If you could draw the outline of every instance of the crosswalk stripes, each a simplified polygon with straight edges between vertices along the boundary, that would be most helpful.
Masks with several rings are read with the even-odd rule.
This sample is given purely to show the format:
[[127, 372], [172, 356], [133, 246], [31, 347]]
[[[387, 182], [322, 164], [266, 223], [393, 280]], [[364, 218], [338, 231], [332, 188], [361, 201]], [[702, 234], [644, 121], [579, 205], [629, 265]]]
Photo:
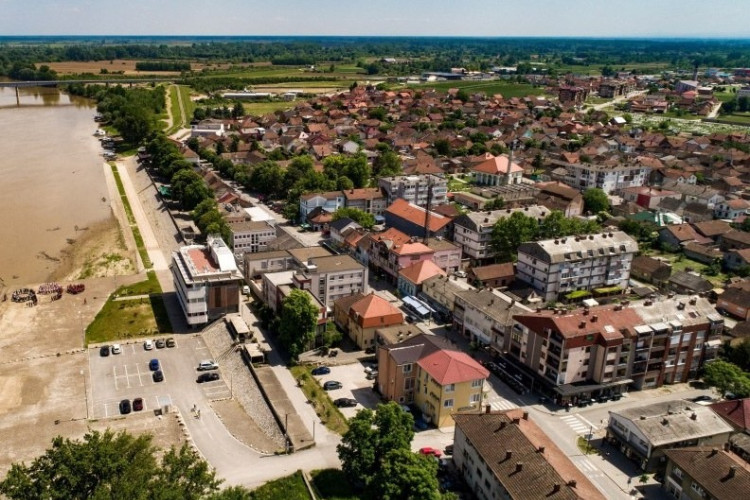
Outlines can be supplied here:
[[494, 401], [489, 403], [492, 410], [498, 411], [505, 410], [511, 410], [517, 408], [515, 404], [506, 400], [500, 401]]
[[590, 461], [586, 458], [580, 458], [576, 460], [578, 468], [589, 478], [594, 477], [598, 477], [603, 475], [599, 469]]
[[576, 415], [569, 415], [561, 417], [561, 418], [570, 428], [580, 435], [584, 435], [589, 433], [589, 431], [596, 431], [597, 427], [589, 424], [583, 421]]

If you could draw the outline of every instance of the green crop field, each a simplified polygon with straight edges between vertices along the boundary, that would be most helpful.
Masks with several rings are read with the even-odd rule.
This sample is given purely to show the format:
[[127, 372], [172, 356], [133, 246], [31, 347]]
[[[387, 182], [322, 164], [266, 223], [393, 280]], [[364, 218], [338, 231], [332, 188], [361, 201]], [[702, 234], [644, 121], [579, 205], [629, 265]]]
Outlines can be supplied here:
[[415, 89], [426, 88], [431, 88], [444, 92], [450, 89], [455, 88], [463, 89], [470, 93], [481, 92], [489, 96], [496, 94], [501, 94], [504, 98], [519, 97], [525, 97], [531, 95], [541, 95], [545, 93], [544, 87], [535, 87], [529, 84], [523, 84], [500, 80], [491, 80], [489, 81], [450, 81], [422, 84], [414, 87]]

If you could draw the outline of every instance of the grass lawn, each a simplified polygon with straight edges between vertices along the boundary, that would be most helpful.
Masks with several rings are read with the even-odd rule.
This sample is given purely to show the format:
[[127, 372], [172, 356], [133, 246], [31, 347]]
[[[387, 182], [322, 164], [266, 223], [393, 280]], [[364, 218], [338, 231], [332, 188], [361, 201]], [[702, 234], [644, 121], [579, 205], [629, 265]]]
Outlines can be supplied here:
[[730, 115], [721, 115], [717, 118], [720, 120], [738, 124], [746, 125], [750, 125], [750, 114], [744, 113], [735, 113]]
[[469, 182], [458, 178], [454, 176], [449, 176], [447, 188], [449, 192], [462, 191], [470, 191], [472, 186]]
[[577, 445], [580, 451], [584, 454], [601, 454], [593, 445], [589, 446], [587, 441], [585, 437], [579, 436], [577, 439]]
[[122, 200], [125, 212], [135, 240], [137, 249], [145, 268], [150, 269], [152, 265], [146, 249], [145, 244], [139, 231], [130, 205], [127, 197], [125, 193], [123, 184], [116, 166], [114, 164], [110, 164], [113, 172], [118, 191]]
[[143, 295], [160, 294], [162, 291], [154, 271], [147, 271], [147, 280], [133, 284], [119, 287], [115, 294], [118, 297]]
[[708, 267], [707, 265], [687, 258], [680, 254], [676, 254], [651, 250], [644, 252], [647, 256], [664, 258], [672, 264], [672, 274], [683, 271], [692, 271], [700, 273], [704, 278], [710, 282], [716, 287], [722, 287], [728, 277], [725, 273], [720, 273], [714, 276], [705, 275], [705, 272]]
[[311, 497], [304, 483], [301, 471], [298, 471], [293, 474], [267, 483], [251, 492], [248, 498], [252, 500], [309, 500]]
[[167, 333], [171, 331], [171, 327], [161, 295], [153, 295], [147, 298], [114, 301], [112, 297], [106, 302], [93, 321], [86, 329], [86, 344], [105, 342], [141, 337], [157, 333]]
[[275, 101], [273, 102], [253, 102], [247, 103], [243, 102], [244, 109], [247, 114], [255, 116], [262, 116], [280, 110], [284, 111], [292, 108], [297, 104], [293, 101]]
[[291, 372], [295, 379], [303, 382], [302, 389], [308, 400], [313, 401], [316, 413], [329, 430], [343, 435], [348, 429], [347, 419], [342, 415], [338, 408], [334, 406], [332, 401], [328, 395], [310, 373], [312, 367], [308, 366], [295, 366], [291, 368]]
[[324, 500], [356, 500], [360, 498], [354, 491], [347, 477], [344, 472], [338, 469], [325, 469], [321, 470], [316, 470], [311, 472], [311, 481], [317, 497]]
[[468, 93], [482, 92], [489, 96], [499, 93], [505, 98], [518, 97], [525, 97], [529, 95], [540, 95], [544, 94], [544, 87], [535, 87], [529, 84], [516, 83], [503, 80], [491, 80], [489, 81], [451, 81], [421, 84], [413, 87], [416, 89], [425, 88], [432, 88], [443, 92], [453, 88], [460, 88], [465, 89]]

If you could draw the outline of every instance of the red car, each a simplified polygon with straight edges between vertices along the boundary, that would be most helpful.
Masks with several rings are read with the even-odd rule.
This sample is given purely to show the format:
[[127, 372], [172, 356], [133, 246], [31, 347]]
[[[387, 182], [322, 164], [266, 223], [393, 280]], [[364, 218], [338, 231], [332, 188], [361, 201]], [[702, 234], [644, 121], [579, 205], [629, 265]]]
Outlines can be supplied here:
[[442, 456], [442, 452], [440, 450], [430, 447], [424, 447], [419, 450], [420, 455], [421, 454], [426, 455], [431, 455], [437, 458], [439, 458]]

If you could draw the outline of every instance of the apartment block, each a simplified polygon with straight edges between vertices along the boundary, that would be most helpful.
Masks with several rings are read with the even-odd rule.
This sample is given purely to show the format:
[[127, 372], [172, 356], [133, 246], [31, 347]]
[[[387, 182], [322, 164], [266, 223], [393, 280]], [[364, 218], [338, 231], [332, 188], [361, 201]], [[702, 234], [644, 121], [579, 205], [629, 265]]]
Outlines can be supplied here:
[[578, 163], [574, 164], [564, 164], [567, 172], [563, 179], [566, 184], [581, 191], [591, 188], [599, 188], [608, 194], [631, 187], [639, 187], [647, 184], [652, 169], [641, 165], [608, 165], [589, 163]]
[[333, 308], [333, 302], [342, 297], [358, 293], [368, 293], [368, 270], [349, 255], [333, 255], [324, 257], [315, 257], [303, 262], [293, 276], [293, 285], [298, 288], [309, 291], [328, 308]]
[[520, 212], [539, 221], [550, 214], [550, 210], [543, 206], [534, 205], [525, 207], [490, 211], [472, 212], [458, 216], [453, 222], [453, 242], [460, 246], [464, 257], [468, 257], [474, 265], [491, 260], [496, 256], [490, 245], [493, 227], [498, 220], [509, 217], [516, 212]]
[[243, 276], [238, 269], [231, 251], [219, 236], [208, 236], [207, 245], [191, 245], [182, 247], [172, 254], [172, 262], [171, 269], [177, 297], [188, 325], [193, 326], [204, 324], [227, 313], [235, 313], [239, 311], [240, 286]]
[[230, 244], [236, 254], [265, 252], [268, 248], [268, 243], [276, 238], [276, 230], [274, 226], [266, 221], [244, 221], [235, 223], [230, 225]]
[[642, 389], [689, 381], [696, 378], [701, 366], [717, 356], [724, 324], [722, 318], [707, 299], [700, 297], [674, 297], [656, 301], [649, 300], [631, 303], [577, 309], [573, 311], [555, 309], [515, 315], [513, 326], [504, 348], [508, 358], [532, 372], [544, 390], [560, 405], [575, 404], [595, 398], [616, 396], [631, 387]]
[[447, 180], [442, 177], [427, 174], [429, 175], [413, 175], [407, 176], [385, 177], [379, 179], [378, 184], [383, 191], [386, 197], [388, 206], [398, 199], [402, 199], [408, 202], [421, 207], [426, 207], [428, 196], [428, 189], [432, 190], [430, 205], [435, 206], [441, 205], [447, 203]]
[[453, 312], [453, 325], [462, 335], [481, 345], [488, 346], [499, 354], [505, 352], [509, 345], [514, 315], [533, 312], [528, 307], [517, 302], [501, 292], [487, 289], [457, 291], [455, 294]]
[[639, 247], [635, 240], [621, 231], [584, 236], [569, 237], [522, 243], [518, 249], [518, 260], [516, 270], [516, 279], [526, 282], [547, 302], [555, 301], [562, 295], [578, 290], [613, 289], [617, 287], [624, 289], [628, 286], [631, 263]]

